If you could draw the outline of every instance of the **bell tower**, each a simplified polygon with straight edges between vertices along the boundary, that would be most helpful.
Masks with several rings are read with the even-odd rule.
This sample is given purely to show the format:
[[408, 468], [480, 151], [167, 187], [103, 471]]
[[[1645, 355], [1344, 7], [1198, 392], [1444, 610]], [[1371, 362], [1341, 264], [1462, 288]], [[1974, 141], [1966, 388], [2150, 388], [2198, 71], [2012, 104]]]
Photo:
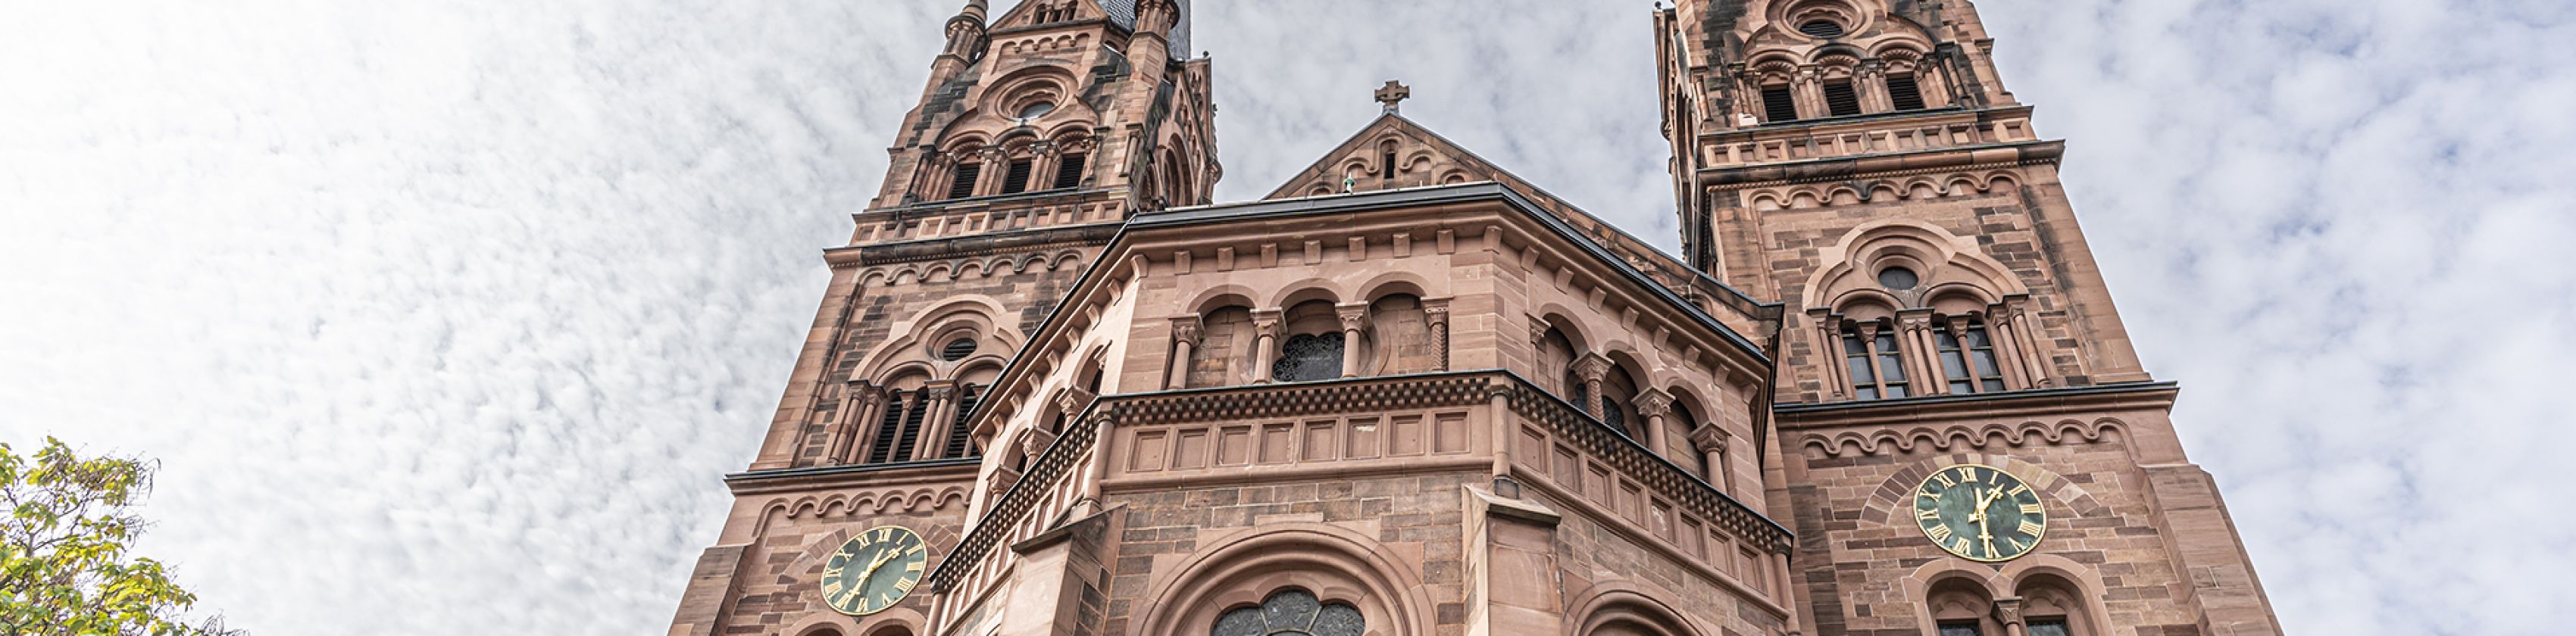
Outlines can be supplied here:
[[1209, 59], [1189, 55], [1189, 0], [1026, 0], [997, 17], [984, 0], [971, 0], [943, 26], [947, 42], [933, 61], [919, 105], [904, 117], [879, 194], [854, 220], [849, 244], [823, 252], [833, 274], [758, 455], [746, 471], [725, 479], [738, 498], [720, 540], [700, 558], [670, 634], [772, 633], [784, 623], [799, 635], [828, 626], [856, 634], [852, 608], [869, 607], [873, 635], [921, 629], [929, 596], [896, 594], [880, 608], [853, 583], [837, 598], [814, 582], [841, 572], [833, 549], [914, 536], [933, 561], [954, 549], [979, 490], [1009, 485], [977, 480], [978, 465], [994, 443], [991, 432], [965, 424], [979, 403], [1006, 401], [989, 393], [1004, 368], [1130, 217], [1140, 213], [1207, 202], [1218, 178]]
[[[2155, 380], [2141, 367], [2057, 173], [2066, 146], [2033, 130], [2031, 109], [2005, 88], [1974, 3], [1964, 0], [1683, 0], [1655, 17], [1660, 87], [1687, 263], [1760, 301], [1780, 304], [1772, 417], [1779, 431], [1765, 478], [1770, 513], [1797, 533], [1795, 608], [1812, 635], [2037, 636], [2131, 634], [2276, 634], [2280, 630], [2211, 477], [2186, 457], [2168, 414], [2180, 386]], [[1918, 501], [1945, 502], [1943, 483], [1971, 474], [2034, 488], [2021, 534], [1989, 528], [1993, 511], [1918, 509]], [[1971, 502], [2011, 487], [1961, 489]]]

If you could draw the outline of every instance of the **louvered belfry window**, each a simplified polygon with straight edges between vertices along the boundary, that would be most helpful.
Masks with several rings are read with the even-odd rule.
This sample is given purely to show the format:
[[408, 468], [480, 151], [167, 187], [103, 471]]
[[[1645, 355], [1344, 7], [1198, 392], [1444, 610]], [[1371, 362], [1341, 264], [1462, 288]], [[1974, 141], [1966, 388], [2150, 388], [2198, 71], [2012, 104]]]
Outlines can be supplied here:
[[1761, 94], [1767, 121], [1773, 123], [1796, 121], [1798, 117], [1792, 89], [1787, 86], [1764, 87]]
[[[894, 455], [896, 438], [900, 436], [907, 393], [894, 392], [890, 393], [866, 462], [872, 464], [887, 463]], [[921, 402], [922, 391], [915, 391], [908, 395], [916, 402]]]
[[942, 360], [952, 362], [962, 360], [973, 355], [978, 349], [978, 345], [975, 340], [967, 338], [959, 338], [943, 346], [940, 356]]
[[970, 435], [968, 419], [978, 404], [982, 387], [974, 385], [963, 385], [960, 390], [956, 415], [951, 423], [941, 456], [947, 458], [960, 458], [968, 456]]
[[1824, 85], [1824, 92], [1827, 104], [1833, 116], [1845, 116], [1858, 115], [1862, 113], [1859, 97], [1853, 84], [1847, 81], [1828, 83]]
[[1915, 77], [1911, 75], [1891, 75], [1886, 78], [1887, 88], [1894, 108], [1901, 111], [1910, 110], [1919, 110], [1927, 108]]
[[980, 176], [981, 164], [970, 164], [959, 164], [955, 170], [955, 174], [947, 194], [947, 199], [958, 199], [967, 198], [972, 196]]
[[1053, 188], [1059, 190], [1076, 188], [1081, 184], [1087, 161], [1087, 155], [1074, 154], [1064, 156], [1054, 181]]
[[1833, 38], [1841, 36], [1846, 32], [1840, 24], [1827, 20], [1814, 20], [1800, 25], [1799, 31], [1812, 37], [1821, 38]]
[[1015, 194], [1027, 191], [1033, 169], [1033, 162], [1028, 159], [1019, 159], [1011, 162], [1008, 167], [1002, 189], [1002, 194]]

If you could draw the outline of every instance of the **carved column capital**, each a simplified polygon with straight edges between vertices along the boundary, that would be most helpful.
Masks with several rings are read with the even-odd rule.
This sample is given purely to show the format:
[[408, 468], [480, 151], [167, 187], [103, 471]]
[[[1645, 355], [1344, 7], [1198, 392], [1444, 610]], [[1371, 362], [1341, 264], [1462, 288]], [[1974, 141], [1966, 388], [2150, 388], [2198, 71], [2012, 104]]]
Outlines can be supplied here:
[[1612, 367], [1611, 362], [1598, 354], [1587, 353], [1572, 365], [1572, 369], [1579, 377], [1588, 383], [1601, 382]]
[[2024, 599], [2017, 597], [1997, 598], [1994, 603], [1995, 618], [2000, 622], [2008, 626], [2019, 626], [2023, 624], [2022, 614]]
[[1275, 310], [1262, 310], [1253, 312], [1253, 319], [1256, 336], [1266, 338], [1279, 338], [1282, 325], [1282, 312]]
[[1676, 398], [1659, 389], [1647, 389], [1639, 394], [1632, 403], [1638, 415], [1649, 418], [1667, 417]]
[[1704, 424], [1690, 433], [1689, 439], [1697, 450], [1704, 453], [1723, 453], [1727, 451], [1731, 440], [1731, 435], [1723, 429], [1713, 424]]
[[1336, 306], [1336, 314], [1342, 330], [1346, 332], [1357, 332], [1365, 329], [1368, 310], [1368, 305], [1364, 304], [1352, 304]]
[[1450, 308], [1448, 299], [1423, 300], [1423, 307], [1426, 317], [1426, 325], [1439, 326], [1448, 324]]
[[1173, 338], [1176, 342], [1187, 343], [1193, 345], [1200, 343], [1203, 336], [1203, 326], [1198, 315], [1172, 319]]

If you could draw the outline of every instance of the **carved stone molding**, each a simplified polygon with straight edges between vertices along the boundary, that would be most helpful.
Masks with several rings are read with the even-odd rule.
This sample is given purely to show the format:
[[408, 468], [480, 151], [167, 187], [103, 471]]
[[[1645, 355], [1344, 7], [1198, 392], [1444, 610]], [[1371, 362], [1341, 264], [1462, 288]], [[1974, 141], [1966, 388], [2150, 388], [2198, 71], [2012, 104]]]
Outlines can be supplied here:
[[1727, 452], [1732, 435], [1722, 428], [1712, 424], [1704, 424], [1689, 434], [1689, 439], [1697, 450], [1704, 453], [1722, 453]]

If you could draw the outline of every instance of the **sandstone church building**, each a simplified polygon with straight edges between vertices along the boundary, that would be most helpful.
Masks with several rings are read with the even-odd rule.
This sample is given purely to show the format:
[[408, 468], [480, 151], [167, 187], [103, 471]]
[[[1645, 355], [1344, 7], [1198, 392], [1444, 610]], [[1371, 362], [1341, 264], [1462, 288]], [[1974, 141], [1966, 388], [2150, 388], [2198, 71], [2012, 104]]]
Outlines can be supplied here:
[[2185, 456], [2169, 414], [2179, 388], [2143, 371], [2057, 175], [2065, 144], [2040, 136], [1992, 63], [1992, 44], [1969, 0], [1684, 0], [1651, 16], [1683, 254], [1667, 255], [1398, 113], [1404, 86], [1381, 88], [1384, 114], [1258, 201], [1220, 204], [1212, 61], [1191, 55], [1189, 0], [1026, 0], [999, 16], [972, 0], [947, 27], [920, 101], [892, 141], [892, 166], [846, 246], [824, 252], [833, 276], [756, 460], [724, 481], [737, 498], [719, 539], [698, 559], [669, 634], [804, 636], [2234, 636], [2281, 633], [2211, 476]]

